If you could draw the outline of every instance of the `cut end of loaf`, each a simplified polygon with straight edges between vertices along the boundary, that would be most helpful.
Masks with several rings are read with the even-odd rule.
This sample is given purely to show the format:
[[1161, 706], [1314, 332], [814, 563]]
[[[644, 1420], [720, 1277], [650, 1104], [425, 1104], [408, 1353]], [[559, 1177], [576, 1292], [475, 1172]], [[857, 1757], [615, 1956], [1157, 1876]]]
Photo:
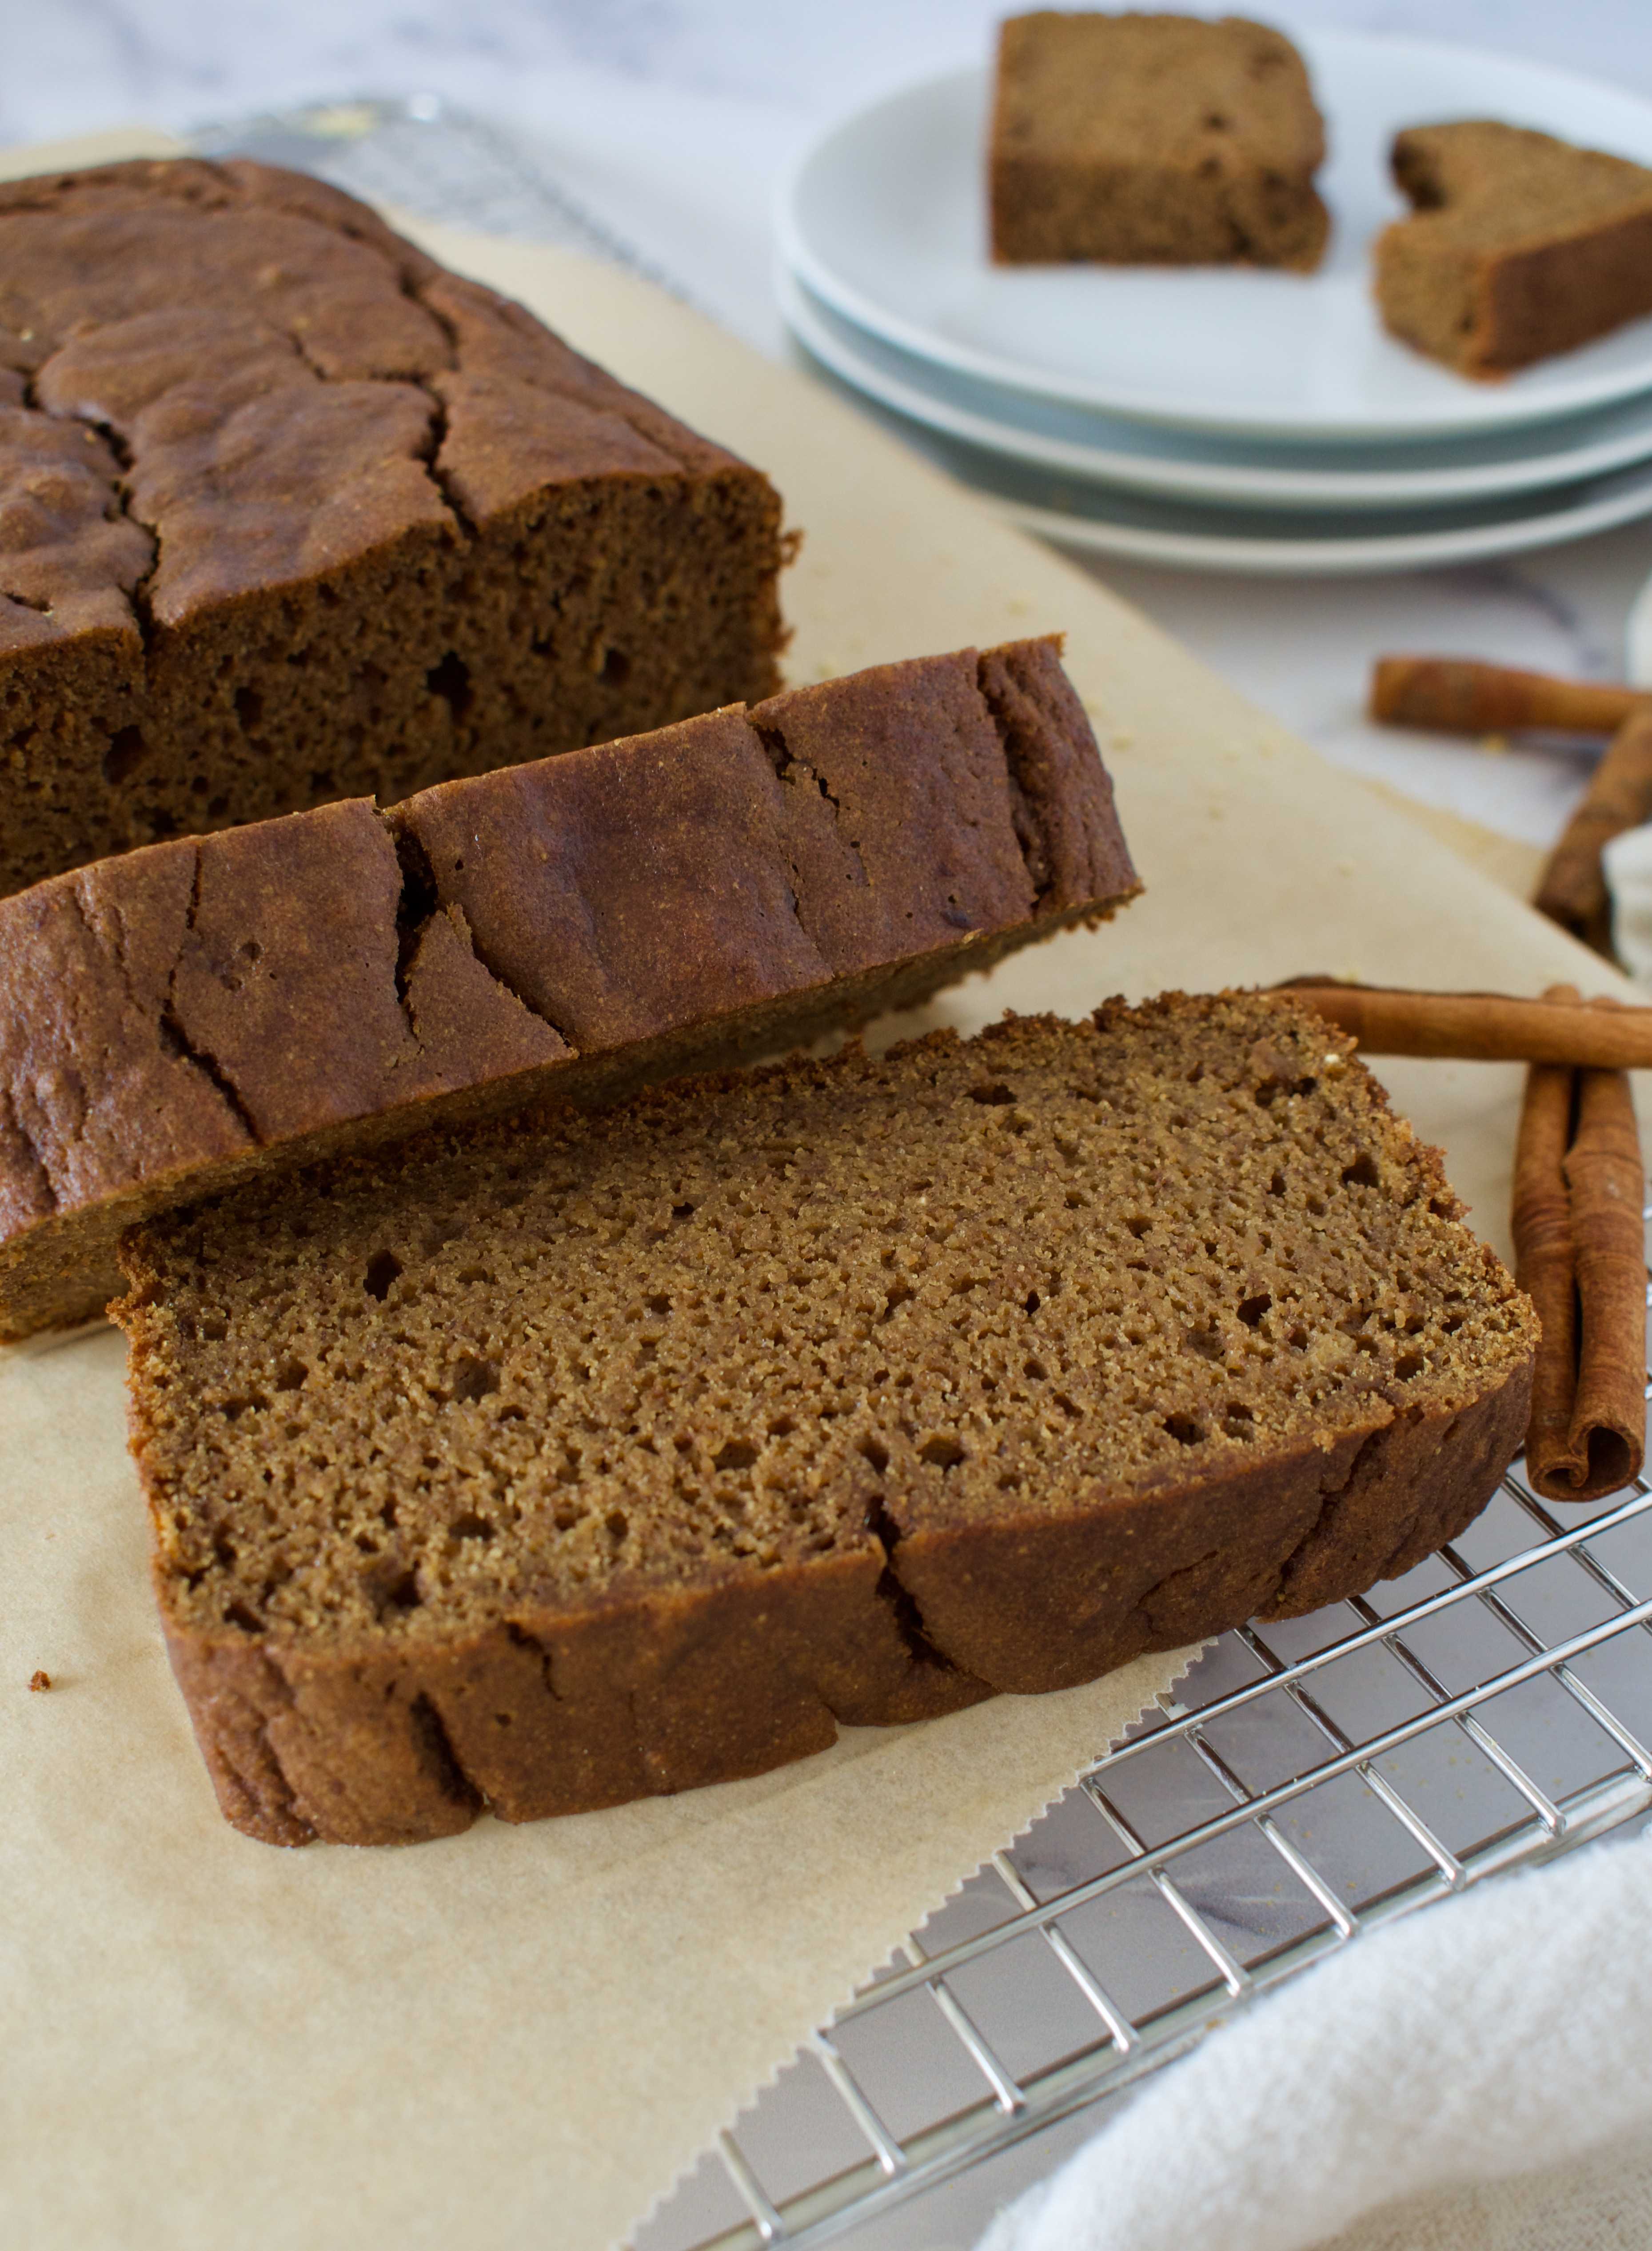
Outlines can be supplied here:
[[1232, 995], [1103, 1008], [1094, 1024], [1015, 1020], [986, 1033], [666, 1088], [601, 1116], [557, 1112], [239, 1195], [126, 1238], [135, 1447], [150, 1501], [160, 1598], [176, 1666], [230, 1818], [273, 1840], [393, 1841], [463, 1825], [481, 1804], [515, 1819], [750, 1772], [830, 1742], [837, 1723], [923, 1716], [999, 1689], [1049, 1689], [1273, 1609], [1307, 1609], [1414, 1562], [1483, 1506], [1524, 1427], [1534, 1327], [1525, 1299], [1465, 1226], [1438, 1167], [1339, 1038], [1284, 1000]]
[[128, 163], [0, 184], [0, 260], [8, 288], [0, 364], [0, 497], [11, 524], [0, 610], [0, 892], [120, 851], [369, 793], [391, 803], [444, 780], [633, 733], [779, 686], [781, 506], [768, 480], [602, 372], [515, 304], [435, 265], [363, 204], [312, 178], [249, 162]]

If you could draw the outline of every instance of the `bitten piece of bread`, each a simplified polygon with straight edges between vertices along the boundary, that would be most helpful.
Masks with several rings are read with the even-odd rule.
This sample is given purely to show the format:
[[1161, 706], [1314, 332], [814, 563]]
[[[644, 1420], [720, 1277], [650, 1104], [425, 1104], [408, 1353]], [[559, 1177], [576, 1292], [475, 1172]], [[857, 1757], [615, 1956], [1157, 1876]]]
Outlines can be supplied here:
[[1467, 376], [1493, 378], [1586, 343], [1652, 311], [1652, 169], [1538, 132], [1491, 121], [1466, 121], [1410, 128], [1395, 137], [1392, 159], [1395, 179], [1414, 207], [1412, 215], [1386, 227], [1375, 246], [1375, 292], [1383, 321], [1393, 335]]

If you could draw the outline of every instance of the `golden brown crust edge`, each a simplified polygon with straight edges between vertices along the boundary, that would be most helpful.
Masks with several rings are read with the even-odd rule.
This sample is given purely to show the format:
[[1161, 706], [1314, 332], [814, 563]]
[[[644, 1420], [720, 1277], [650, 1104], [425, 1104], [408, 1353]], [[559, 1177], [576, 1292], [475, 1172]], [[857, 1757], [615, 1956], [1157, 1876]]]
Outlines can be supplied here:
[[[384, 817], [360, 800], [105, 862], [0, 902], [0, 1337], [93, 1317], [111, 1293], [110, 1256], [120, 1228], [247, 1176], [550, 1096], [605, 1101], [641, 1078], [799, 1042], [902, 1006], [1077, 921], [1104, 918], [1139, 890], [1092, 731], [1049, 637], [882, 667], [642, 736], [428, 791]], [[847, 855], [840, 841], [840, 801], [854, 823]]]
[[1405, 1572], [1469, 1523], [1489, 1500], [1524, 1433], [1532, 1377], [1529, 1357], [1491, 1389], [1452, 1408], [1415, 1413], [1185, 1487], [1047, 1517], [947, 1529], [769, 1577], [760, 1587], [707, 1587], [610, 1602], [580, 1614], [522, 1617], [462, 1643], [312, 1658], [235, 1641], [171, 1637], [168, 1650], [225, 1818], [266, 1843], [407, 1844], [462, 1831], [484, 1808], [509, 1821], [581, 1811], [758, 1773], [830, 1746], [839, 1724], [884, 1723], [937, 1715], [999, 1692], [1040, 1693], [1092, 1680], [1143, 1653], [1179, 1647], [1261, 1617], [1297, 1617]]

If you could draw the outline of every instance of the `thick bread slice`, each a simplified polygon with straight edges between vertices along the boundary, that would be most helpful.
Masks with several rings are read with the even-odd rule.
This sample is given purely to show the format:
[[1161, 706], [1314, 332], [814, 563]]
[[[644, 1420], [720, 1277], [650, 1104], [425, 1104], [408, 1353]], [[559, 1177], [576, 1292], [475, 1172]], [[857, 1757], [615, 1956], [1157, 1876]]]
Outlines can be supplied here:
[[1013, 1020], [967, 1042], [940, 1033], [872, 1062], [861, 1053], [665, 1087], [600, 1115], [561, 1110], [328, 1167], [143, 1226], [124, 1240], [133, 1444], [151, 1510], [157, 1590], [172, 1659], [227, 1818], [268, 1841], [406, 1842], [464, 1827], [480, 1806], [520, 1820], [752, 1773], [829, 1744], [838, 1724], [912, 1720], [1003, 1691], [1052, 1690], [1266, 1612], [1301, 1613], [1412, 1567], [1483, 1506], [1524, 1430], [1536, 1326], [1528, 1302], [1465, 1225], [1440, 1168], [1338, 1036], [1285, 997], [1234, 994], [1102, 1008], [1093, 1023]]
[[992, 257], [1001, 263], [1248, 264], [1312, 271], [1322, 257], [1330, 221], [1313, 180], [1324, 155], [1324, 133], [1301, 55], [1283, 33], [1238, 17], [1206, 22], [1184, 15], [1042, 10], [1008, 18], [1000, 31], [989, 163]]
[[1089, 725], [1048, 639], [894, 664], [546, 761], [437, 786], [384, 814], [360, 800], [212, 836], [145, 848], [0, 900], [0, 1335], [90, 1318], [120, 1285], [113, 1245], [123, 1226], [246, 1175], [559, 1093], [595, 1100], [672, 1069], [779, 1047], [915, 1000], [1060, 928], [1109, 913], [1138, 890]]

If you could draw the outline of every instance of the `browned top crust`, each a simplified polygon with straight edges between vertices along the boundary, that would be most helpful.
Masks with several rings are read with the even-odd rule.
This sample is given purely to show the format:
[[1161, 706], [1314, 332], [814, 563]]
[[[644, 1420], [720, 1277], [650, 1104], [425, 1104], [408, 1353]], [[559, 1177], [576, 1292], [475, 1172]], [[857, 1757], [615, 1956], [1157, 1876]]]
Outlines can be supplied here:
[[1089, 724], [1049, 639], [891, 665], [611, 744], [424, 791], [385, 814], [363, 799], [99, 862], [0, 902], [0, 1244], [138, 1187], [176, 1179], [181, 1195], [199, 1167], [450, 1093], [823, 992], [916, 959], [938, 959], [923, 990], [980, 962], [980, 943], [1107, 911], [1138, 890]]
[[0, 393], [0, 652], [135, 619], [129, 598], [142, 579], [149, 613], [161, 627], [182, 626], [208, 606], [315, 577], [419, 529], [479, 528], [556, 481], [736, 466], [731, 457], [587, 362], [508, 300], [441, 269], [353, 200], [315, 181], [245, 161], [130, 163], [0, 185], [0, 373], [13, 378]]

